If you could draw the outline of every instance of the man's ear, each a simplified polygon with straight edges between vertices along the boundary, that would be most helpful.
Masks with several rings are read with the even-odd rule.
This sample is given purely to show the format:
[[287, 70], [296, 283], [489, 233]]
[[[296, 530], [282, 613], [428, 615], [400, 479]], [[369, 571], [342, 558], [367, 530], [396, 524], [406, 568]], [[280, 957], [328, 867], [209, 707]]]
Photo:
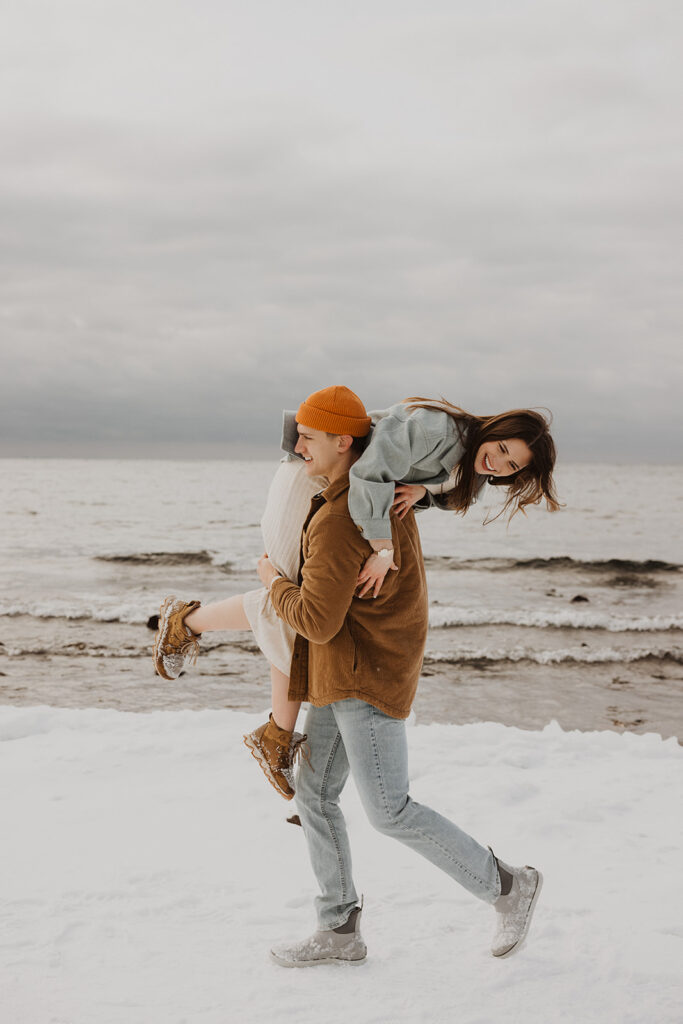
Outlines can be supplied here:
[[339, 435], [337, 439], [337, 449], [339, 454], [346, 453], [351, 447], [353, 443], [353, 437], [350, 435]]

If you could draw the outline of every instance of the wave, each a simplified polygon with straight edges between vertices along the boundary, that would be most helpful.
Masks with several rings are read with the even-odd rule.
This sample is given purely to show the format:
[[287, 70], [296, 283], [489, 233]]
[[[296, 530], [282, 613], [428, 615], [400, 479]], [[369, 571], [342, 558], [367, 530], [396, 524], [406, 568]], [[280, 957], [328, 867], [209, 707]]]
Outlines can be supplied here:
[[[642, 646], [630, 649], [609, 647], [594, 649], [579, 647], [541, 650], [518, 647], [510, 649], [474, 648], [443, 652], [427, 650], [424, 657], [424, 664], [472, 665], [529, 662], [543, 665], [562, 664], [616, 664], [652, 660], [683, 664], [683, 648]], [[136, 647], [129, 644], [123, 646], [81, 641], [48, 644], [30, 643], [16, 646], [0, 644], [0, 652], [8, 658], [74, 657], [118, 659], [150, 658], [151, 635]], [[259, 649], [255, 641], [235, 638], [204, 644], [204, 652], [231, 649], [257, 654]]]
[[533, 650], [520, 648], [492, 650], [487, 649], [446, 652], [426, 652], [424, 659], [424, 663], [441, 663], [456, 664], [489, 662], [487, 663], [531, 661], [540, 664], [578, 663], [589, 664], [614, 663], [627, 663], [644, 660], [667, 660], [683, 664], [683, 649], [641, 647], [630, 649], [604, 648], [593, 650], [579, 647], [553, 650]]
[[[141, 637], [137, 647], [129, 643], [122, 645], [114, 641], [109, 644], [96, 642], [93, 640], [45, 644], [38, 642], [16, 645], [0, 642], [0, 654], [10, 658], [36, 657], [43, 658], [58, 656], [65, 657], [73, 657], [119, 659], [149, 659], [151, 655], [153, 633]], [[255, 641], [236, 636], [226, 640], [208, 640], [201, 645], [204, 653], [225, 649], [233, 649], [248, 653], [259, 653], [260, 649]]]
[[613, 558], [604, 560], [586, 560], [576, 559], [569, 556], [537, 557], [522, 559], [490, 557], [486, 558], [461, 560], [450, 556], [433, 556], [425, 558], [425, 567], [430, 568], [467, 569], [480, 569], [494, 571], [526, 570], [525, 569], [554, 571], [561, 570], [572, 570], [602, 573], [613, 572], [629, 574], [648, 574], [662, 572], [672, 573], [681, 571], [683, 566], [677, 563], [651, 559], [639, 560]]
[[[626, 583], [632, 576], [681, 572], [683, 566], [676, 563], [652, 559], [640, 560], [613, 558], [604, 560], [581, 560], [569, 556], [533, 557], [520, 559], [501, 557], [489, 557], [470, 559], [460, 559], [450, 556], [431, 556], [424, 559], [426, 568], [456, 570], [460, 569], [505, 572], [518, 570], [571, 571], [592, 572], [598, 574], [614, 573], [623, 575]], [[240, 573], [248, 569], [253, 575], [254, 567], [251, 557], [242, 566], [241, 561], [216, 561], [209, 551], [202, 549], [197, 551], [160, 552], [134, 552], [123, 554], [103, 554], [92, 556], [95, 560], [115, 564], [165, 566], [190, 565], [212, 565], [226, 573]]]
[[[429, 609], [429, 623], [432, 630], [460, 626], [505, 625], [532, 628], [600, 629], [615, 632], [669, 631], [683, 628], [683, 615], [643, 616], [628, 618], [588, 610], [564, 609], [556, 611], [544, 610], [494, 610], [483, 608], [462, 608], [436, 605]], [[24, 602], [0, 603], [0, 616], [13, 617], [25, 615], [38, 619], [88, 620], [133, 625], [145, 625], [150, 617], [150, 600], [108, 604], [105, 599], [82, 598], [71, 602], [61, 599]]]
[[598, 612], [573, 610], [545, 611], [525, 611], [491, 610], [483, 608], [460, 608], [435, 606], [429, 610], [429, 625], [435, 629], [457, 626], [484, 625], [507, 625], [524, 627], [545, 628], [601, 629], [613, 632], [644, 631], [663, 631], [683, 628], [683, 615], [642, 616], [631, 618], [620, 617]]
[[683, 567], [678, 564], [654, 559], [638, 560], [613, 558], [605, 560], [584, 560], [574, 559], [568, 556], [558, 556], [547, 558], [535, 558], [515, 560], [514, 568], [566, 569], [577, 568], [584, 571], [636, 573], [669, 572], [679, 572]]
[[63, 619], [71, 621], [82, 620], [140, 625], [146, 623], [150, 613], [147, 607], [143, 611], [138, 604], [129, 603], [120, 605], [93, 607], [84, 607], [82, 602], [70, 604], [63, 601], [32, 602], [0, 603], [0, 616], [13, 617], [26, 615], [38, 619]]
[[205, 550], [191, 552], [159, 552], [103, 555], [94, 556], [95, 560], [113, 563], [140, 565], [172, 565], [195, 564], [212, 564], [211, 554]]
[[151, 649], [151, 638], [149, 643], [138, 648], [109, 646], [102, 644], [71, 643], [47, 645], [3, 646], [2, 653], [11, 658], [34, 657], [43, 658], [59, 656], [66, 657], [104, 657], [112, 659], [149, 658]]
[[98, 555], [94, 556], [94, 560], [105, 562], [112, 564], [148, 566], [189, 566], [198, 565], [211, 566], [223, 574], [241, 577], [255, 577], [255, 561], [252, 557], [243, 561], [243, 565], [235, 561], [215, 561], [211, 553], [205, 550], [189, 552], [158, 552]]

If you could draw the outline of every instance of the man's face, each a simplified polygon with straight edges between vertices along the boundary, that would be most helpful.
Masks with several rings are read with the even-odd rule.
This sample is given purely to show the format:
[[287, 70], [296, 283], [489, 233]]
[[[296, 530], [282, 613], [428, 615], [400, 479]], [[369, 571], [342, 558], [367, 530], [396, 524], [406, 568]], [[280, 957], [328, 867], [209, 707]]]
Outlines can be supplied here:
[[329, 435], [325, 432], [297, 424], [297, 429], [299, 437], [294, 451], [305, 459], [305, 470], [308, 476], [323, 476], [329, 478], [334, 476], [340, 462], [339, 439], [338, 435]]

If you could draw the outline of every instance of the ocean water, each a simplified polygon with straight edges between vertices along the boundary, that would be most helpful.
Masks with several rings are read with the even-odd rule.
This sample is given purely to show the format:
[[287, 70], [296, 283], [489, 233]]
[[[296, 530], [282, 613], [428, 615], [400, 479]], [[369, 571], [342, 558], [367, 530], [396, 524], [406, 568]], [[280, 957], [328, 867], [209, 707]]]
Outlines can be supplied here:
[[[498, 508], [493, 488], [463, 517], [436, 510], [418, 516], [430, 588], [430, 632], [416, 711], [419, 720], [462, 721], [493, 720], [538, 729], [555, 717], [565, 728], [629, 730], [683, 736], [683, 535], [683, 467], [566, 465], [556, 475], [564, 508], [555, 515], [537, 507], [507, 523], [502, 519], [482, 525]], [[0, 580], [0, 702], [85, 707], [109, 706], [142, 711], [163, 707], [229, 707], [256, 711], [269, 706], [266, 664], [248, 633], [206, 635], [199, 663], [171, 685], [155, 677], [150, 657], [152, 634], [146, 624], [168, 592], [208, 602], [259, 586], [254, 564], [262, 551], [259, 519], [274, 465], [267, 462], [0, 459], [2, 529]]]

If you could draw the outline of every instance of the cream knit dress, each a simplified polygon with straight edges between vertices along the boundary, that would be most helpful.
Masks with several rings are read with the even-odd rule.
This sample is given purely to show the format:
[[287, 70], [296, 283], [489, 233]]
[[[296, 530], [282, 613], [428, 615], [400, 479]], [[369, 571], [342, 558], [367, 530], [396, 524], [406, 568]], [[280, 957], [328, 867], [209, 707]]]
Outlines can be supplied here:
[[[265, 550], [274, 566], [282, 575], [296, 583], [300, 566], [300, 544], [303, 525], [310, 508], [311, 498], [326, 487], [326, 479], [319, 477], [310, 478], [305, 474], [304, 463], [300, 458], [286, 457], [280, 463], [270, 486], [261, 523]], [[295, 631], [277, 616], [270, 601], [269, 592], [265, 587], [243, 594], [243, 607], [257, 643], [268, 661], [289, 677]]]

